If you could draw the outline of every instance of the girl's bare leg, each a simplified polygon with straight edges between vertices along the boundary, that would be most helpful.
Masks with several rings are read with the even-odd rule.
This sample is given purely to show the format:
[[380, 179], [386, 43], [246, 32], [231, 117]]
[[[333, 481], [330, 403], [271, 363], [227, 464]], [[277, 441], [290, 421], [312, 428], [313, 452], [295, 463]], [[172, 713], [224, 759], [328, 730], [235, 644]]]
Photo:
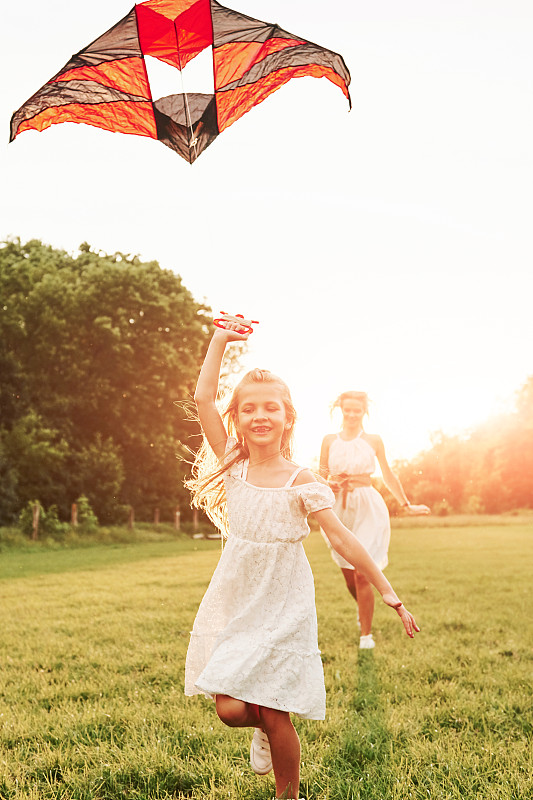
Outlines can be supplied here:
[[226, 695], [219, 694], [215, 696], [216, 709], [217, 713], [222, 722], [231, 727], [261, 727], [262, 724], [260, 719], [258, 706]]
[[289, 799], [298, 798], [299, 782], [300, 748], [299, 738], [287, 712], [263, 707], [236, 699], [226, 695], [216, 695], [215, 701], [218, 716], [225, 724], [231, 727], [260, 727], [267, 734], [270, 744], [273, 767], [276, 783], [276, 797]]
[[270, 743], [273, 767], [276, 784], [276, 798], [287, 798], [294, 799], [299, 797], [300, 744], [298, 736], [290, 718], [289, 713], [277, 710], [259, 706], [259, 714], [261, 721], [261, 726], [267, 735]]
[[355, 578], [358, 605], [359, 607], [359, 616], [361, 627], [361, 636], [365, 636], [371, 633], [372, 624], [375, 600], [372, 586], [368, 580], [361, 574], [356, 571]]

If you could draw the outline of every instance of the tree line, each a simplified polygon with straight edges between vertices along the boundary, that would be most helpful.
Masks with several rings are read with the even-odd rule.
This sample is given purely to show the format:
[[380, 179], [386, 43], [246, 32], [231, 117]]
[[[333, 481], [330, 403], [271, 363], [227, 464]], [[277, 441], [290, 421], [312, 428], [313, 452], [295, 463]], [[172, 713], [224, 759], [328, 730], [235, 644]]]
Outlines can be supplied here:
[[533, 375], [516, 393], [515, 410], [488, 420], [463, 436], [447, 436], [441, 433], [434, 436], [432, 447], [409, 461], [396, 462], [395, 469], [409, 497], [415, 502], [423, 502], [429, 505], [435, 513], [459, 512], [470, 513], [500, 513], [518, 509], [533, 509]]
[[0, 524], [11, 524], [28, 502], [37, 500], [45, 507], [55, 506], [65, 520], [70, 513], [71, 503], [85, 495], [101, 523], [123, 521], [125, 507], [134, 506], [137, 519], [153, 519], [154, 507], [170, 515], [178, 504], [187, 509], [189, 500], [182, 482], [188, 467], [179, 457], [184, 443], [200, 431], [175, 404], [191, 397], [210, 334], [209, 309], [196, 302], [178, 275], [153, 261], [143, 264], [137, 256], [95, 252], [85, 243], [75, 256], [33, 240], [24, 244], [16, 239], [0, 243]]
[[[125, 522], [128, 508], [134, 508], [137, 520], [153, 520], [156, 508], [163, 519], [171, 520], [178, 505], [186, 519], [190, 498], [182, 484], [188, 468], [184, 445], [192, 449], [199, 440], [199, 426], [187, 417], [181, 404], [191, 398], [211, 332], [210, 309], [194, 300], [178, 275], [153, 261], [143, 263], [136, 255], [96, 253], [85, 243], [74, 256], [33, 239], [23, 245], [17, 238], [0, 244], [0, 525], [12, 524], [32, 501], [68, 520], [72, 503], [83, 497], [102, 523]], [[412, 501], [427, 503], [435, 513], [460, 512], [496, 513], [521, 508], [533, 508], [533, 375], [517, 393], [515, 411], [483, 424], [465, 436], [435, 435], [432, 447], [409, 461], [395, 463], [395, 469]], [[232, 348], [225, 375], [239, 368], [239, 348]], [[392, 512], [396, 502], [384, 492]]]

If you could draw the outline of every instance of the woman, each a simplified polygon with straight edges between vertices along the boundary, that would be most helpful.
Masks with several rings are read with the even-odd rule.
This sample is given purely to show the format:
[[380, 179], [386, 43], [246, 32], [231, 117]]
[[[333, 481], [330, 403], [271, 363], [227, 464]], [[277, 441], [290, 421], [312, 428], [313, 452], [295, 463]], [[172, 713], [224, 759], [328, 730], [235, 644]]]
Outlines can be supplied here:
[[[388, 549], [390, 538], [390, 521], [387, 507], [381, 495], [372, 486], [371, 479], [377, 457], [385, 484], [407, 514], [414, 515], [430, 514], [430, 510], [426, 505], [410, 505], [399, 479], [392, 473], [386, 458], [383, 442], [380, 436], [366, 433], [363, 428], [364, 415], [368, 413], [368, 398], [365, 392], [348, 391], [341, 394], [332, 407], [340, 407], [343, 419], [341, 433], [327, 435], [322, 442], [320, 461], [320, 475], [327, 479], [336, 496], [334, 511], [346, 527], [350, 529], [372, 557], [381, 570], [388, 565]], [[371, 630], [374, 610], [374, 594], [370, 582], [338, 553], [331, 547], [332, 558], [341, 569], [348, 589], [359, 605], [360, 649], [372, 649], [375, 645]]]

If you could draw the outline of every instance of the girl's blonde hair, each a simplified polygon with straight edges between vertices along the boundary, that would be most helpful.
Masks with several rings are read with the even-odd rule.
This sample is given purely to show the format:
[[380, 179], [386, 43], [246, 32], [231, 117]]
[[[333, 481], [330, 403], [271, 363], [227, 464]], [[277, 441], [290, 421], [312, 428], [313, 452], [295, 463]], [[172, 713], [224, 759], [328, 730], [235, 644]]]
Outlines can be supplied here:
[[336, 407], [340, 407], [342, 411], [342, 405], [345, 400], [352, 399], [360, 401], [363, 405], [365, 414], [368, 414], [369, 410], [369, 400], [368, 396], [366, 392], [358, 391], [347, 391], [340, 394], [333, 403], [331, 407], [332, 412]]
[[228, 436], [236, 439], [236, 444], [226, 454], [222, 465], [203, 435], [202, 444], [195, 457], [192, 469], [192, 477], [184, 484], [192, 493], [191, 506], [202, 509], [221, 532], [223, 536], [227, 536], [228, 528], [224, 475], [234, 464], [249, 458], [249, 451], [246, 442], [237, 427], [239, 400], [240, 392], [245, 386], [256, 383], [273, 383], [279, 388], [286, 415], [286, 422], [290, 424], [284, 431], [281, 441], [280, 450], [282, 457], [292, 461], [294, 430], [296, 415], [288, 386], [282, 379], [267, 370], [255, 369], [246, 373], [234, 390], [228, 404], [221, 414]]

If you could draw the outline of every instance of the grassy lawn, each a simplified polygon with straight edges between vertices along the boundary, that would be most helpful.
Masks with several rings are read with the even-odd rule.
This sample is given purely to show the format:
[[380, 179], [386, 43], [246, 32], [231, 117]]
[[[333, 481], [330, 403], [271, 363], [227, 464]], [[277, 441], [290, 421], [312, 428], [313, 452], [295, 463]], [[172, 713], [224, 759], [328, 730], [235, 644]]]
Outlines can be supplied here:
[[[65, 549], [8, 549], [0, 554], [0, 799], [144, 800], [166, 798], [269, 800], [274, 796], [273, 779], [255, 776], [248, 764], [249, 731], [229, 730], [218, 721], [212, 703], [204, 698], [184, 698], [182, 690], [185, 652], [194, 615], [219, 555], [220, 542], [166, 540]], [[467, 519], [425, 522], [402, 520], [395, 525], [387, 573], [404, 602], [416, 615], [422, 631], [413, 642], [404, 635], [395, 613], [377, 603], [374, 651], [358, 651], [354, 606], [319, 534], [313, 531], [306, 546], [316, 582], [320, 642], [325, 670], [328, 705], [326, 722], [295, 720], [302, 743], [302, 797], [314, 800], [392, 800], [449, 798], [455, 800], [525, 800], [533, 795], [532, 711], [533, 635], [533, 523], [531, 519], [490, 520], [478, 525]]]

